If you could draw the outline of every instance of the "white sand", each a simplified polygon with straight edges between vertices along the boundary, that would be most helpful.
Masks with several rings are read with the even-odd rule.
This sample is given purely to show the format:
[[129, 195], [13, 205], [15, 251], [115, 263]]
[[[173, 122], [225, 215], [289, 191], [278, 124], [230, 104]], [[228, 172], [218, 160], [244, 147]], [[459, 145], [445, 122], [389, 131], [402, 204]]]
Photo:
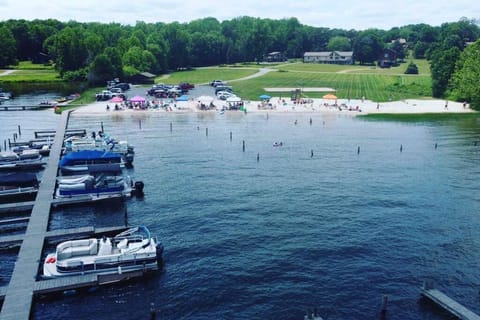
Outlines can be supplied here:
[[[333, 113], [349, 114], [353, 116], [364, 114], [379, 114], [383, 113], [392, 114], [439, 113], [461, 113], [476, 112], [469, 108], [468, 103], [465, 108], [463, 103], [434, 99], [412, 99], [379, 103], [368, 100], [362, 101], [353, 99], [349, 101], [340, 98], [336, 103], [342, 107], [334, 106], [335, 101], [321, 99], [311, 99], [311, 102], [300, 104], [295, 104], [288, 99], [283, 101], [276, 97], [270, 98], [270, 108], [259, 109], [260, 101], [244, 101], [244, 105], [247, 112], [287, 112], [294, 113], [298, 112]], [[198, 108], [198, 101], [194, 100], [172, 102], [168, 104], [169, 108], [146, 109], [146, 110], [133, 109], [113, 110], [115, 104], [108, 101], [97, 102], [78, 108], [74, 113], [92, 113], [90, 114], [107, 113], [118, 114], [136, 112], [218, 112], [223, 107], [228, 107], [228, 102], [214, 98], [213, 103], [217, 108], [214, 110], [203, 111]], [[110, 110], [106, 110], [107, 103], [110, 107]], [[241, 112], [239, 110], [226, 112]]]

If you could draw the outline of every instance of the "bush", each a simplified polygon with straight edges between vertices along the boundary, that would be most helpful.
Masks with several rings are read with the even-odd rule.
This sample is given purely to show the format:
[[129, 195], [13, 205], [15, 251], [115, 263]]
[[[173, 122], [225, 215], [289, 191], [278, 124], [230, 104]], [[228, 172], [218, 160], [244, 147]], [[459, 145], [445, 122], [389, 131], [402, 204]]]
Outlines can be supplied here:
[[419, 74], [417, 65], [412, 62], [410, 62], [406, 69], [405, 74]]
[[68, 71], [64, 73], [63, 79], [68, 82], [82, 82], [87, 80], [87, 75], [88, 71], [87, 68], [82, 68], [84, 69], [80, 69], [73, 71]]

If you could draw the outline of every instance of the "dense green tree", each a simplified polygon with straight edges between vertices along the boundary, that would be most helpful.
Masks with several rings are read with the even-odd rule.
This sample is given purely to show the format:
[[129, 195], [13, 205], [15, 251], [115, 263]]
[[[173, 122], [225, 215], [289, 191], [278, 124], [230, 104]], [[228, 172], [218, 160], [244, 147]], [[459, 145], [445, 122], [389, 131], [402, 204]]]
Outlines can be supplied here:
[[53, 56], [55, 56], [55, 66], [62, 77], [65, 72], [81, 69], [87, 66], [88, 54], [88, 50], [84, 41], [84, 30], [80, 27], [72, 27], [68, 26], [53, 36], [53, 42], [49, 48]]
[[432, 85], [432, 93], [433, 97], [442, 98], [447, 90], [448, 84], [451, 77], [455, 68], [455, 64], [460, 55], [460, 51], [457, 47], [453, 47], [448, 49], [442, 50], [436, 50], [432, 55], [431, 63]]
[[184, 25], [177, 22], [173, 22], [175, 23], [168, 24], [165, 28], [163, 35], [166, 40], [169, 44], [168, 64], [169, 68], [176, 69], [179, 67], [183, 67], [190, 66], [190, 51], [191, 37]]
[[394, 40], [389, 46], [390, 49], [396, 52], [398, 60], [399, 59], [404, 59], [406, 56], [406, 50], [403, 45], [398, 39], [396, 40]]
[[109, 80], [111, 80], [113, 75], [115, 71], [107, 55], [103, 53], [96, 56], [90, 67], [88, 76], [88, 80], [90, 83], [95, 85], [104, 84]]
[[0, 51], [0, 68], [5, 67], [9, 65], [13, 65], [17, 63], [16, 54], [16, 44], [15, 39], [12, 32], [5, 26], [0, 27], [0, 41], [2, 49]]
[[145, 64], [143, 60], [143, 50], [141, 47], [135, 46], [136, 47], [131, 47], [122, 57], [122, 61], [124, 68], [127, 67], [132, 68], [136, 70], [136, 72], [140, 72], [147, 71], [145, 67]]
[[120, 52], [118, 48], [114, 47], [109, 47], [105, 48], [104, 53], [106, 56], [112, 69], [112, 74], [110, 75], [110, 79], [117, 78], [122, 79], [123, 77], [123, 66], [122, 57]]
[[326, 48], [330, 51], [351, 51], [351, 42], [349, 38], [342, 36], [335, 36], [330, 39]]
[[468, 101], [473, 109], [480, 109], [480, 92], [478, 85], [480, 82], [480, 40], [477, 40], [475, 43], [467, 47], [461, 54], [458, 60], [449, 86], [453, 97], [458, 101]]
[[361, 33], [355, 41], [353, 46], [354, 56], [355, 61], [357, 61], [361, 64], [372, 64], [377, 60], [381, 53], [383, 49], [383, 45], [378, 34], [376, 30], [368, 30]]

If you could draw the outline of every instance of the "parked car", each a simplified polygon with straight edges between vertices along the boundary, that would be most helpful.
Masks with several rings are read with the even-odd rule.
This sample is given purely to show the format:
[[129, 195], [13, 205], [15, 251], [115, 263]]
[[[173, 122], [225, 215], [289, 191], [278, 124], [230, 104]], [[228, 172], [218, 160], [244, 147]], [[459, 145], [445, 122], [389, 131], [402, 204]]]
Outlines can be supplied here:
[[104, 90], [101, 92], [96, 94], [95, 96], [97, 101], [103, 101], [110, 100], [113, 96], [112, 92], [108, 90]]
[[219, 85], [226, 85], [227, 83], [227, 82], [220, 80], [214, 80], [209, 84], [214, 87], [215, 87]]
[[221, 91], [216, 94], [218, 99], [222, 100], [226, 100], [230, 97], [235, 97], [236, 95], [230, 92], [225, 91]]
[[182, 82], [178, 84], [178, 86], [181, 90], [185, 92], [194, 88], [195, 87], [194, 84], [193, 84], [186, 82]]
[[226, 91], [234, 93], [233, 92], [233, 87], [231, 86], [221, 85], [219, 85], [215, 87], [215, 95], [218, 92], [222, 91]]

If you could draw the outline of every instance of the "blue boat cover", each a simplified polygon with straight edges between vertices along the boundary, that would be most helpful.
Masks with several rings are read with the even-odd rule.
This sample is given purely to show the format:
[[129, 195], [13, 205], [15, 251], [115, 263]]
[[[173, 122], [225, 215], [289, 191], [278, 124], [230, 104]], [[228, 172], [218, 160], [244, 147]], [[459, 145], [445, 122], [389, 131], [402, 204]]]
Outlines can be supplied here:
[[106, 162], [121, 163], [121, 155], [117, 153], [99, 150], [81, 150], [83, 151], [70, 152], [65, 155], [60, 161], [60, 166], [67, 165], [72, 162], [79, 161], [94, 162], [95, 160], [99, 160], [104, 163]]
[[4, 174], [0, 175], [0, 185], [5, 186], [9, 186], [28, 187], [35, 186], [39, 183], [38, 182], [36, 175], [33, 173], [28, 173], [21, 172], [17, 173], [12, 173]]

